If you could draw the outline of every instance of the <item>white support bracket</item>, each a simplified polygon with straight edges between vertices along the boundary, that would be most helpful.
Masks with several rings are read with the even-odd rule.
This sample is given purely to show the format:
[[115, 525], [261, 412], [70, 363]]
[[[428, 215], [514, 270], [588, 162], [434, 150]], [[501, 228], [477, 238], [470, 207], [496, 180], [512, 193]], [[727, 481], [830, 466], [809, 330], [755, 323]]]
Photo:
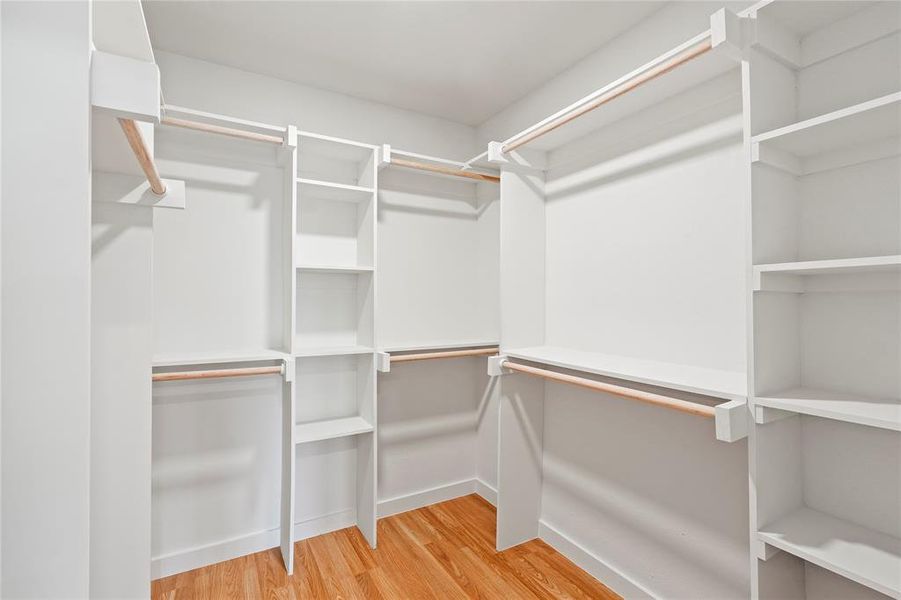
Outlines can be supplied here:
[[92, 178], [92, 197], [94, 201], [157, 208], [184, 209], [186, 204], [186, 187], [184, 180], [162, 179], [166, 189], [165, 194], [157, 195], [151, 190], [149, 182], [143, 177], [128, 174], [94, 171]]
[[715, 425], [716, 439], [730, 443], [747, 437], [749, 433], [749, 426], [750, 416], [747, 403], [747, 399], [734, 400], [715, 406]]
[[756, 548], [756, 554], [757, 558], [764, 561], [768, 560], [780, 552], [781, 552], [781, 549], [762, 541], [758, 540], [755, 544]]
[[487, 374], [491, 377], [495, 377], [505, 375], [512, 373], [510, 369], [505, 368], [501, 365], [509, 358], [506, 355], [500, 354], [496, 356], [489, 356], [487, 363]]
[[388, 144], [383, 144], [379, 152], [378, 166], [379, 170], [384, 168], [391, 164], [391, 146]]
[[91, 57], [91, 103], [97, 109], [109, 113], [118, 118], [130, 119], [158, 124], [160, 120], [160, 78], [158, 66], [154, 63], [94, 50]]
[[487, 161], [494, 163], [507, 163], [508, 159], [504, 155], [502, 142], [491, 141], [488, 145]]
[[282, 374], [286, 383], [295, 381], [296, 362], [292, 358], [287, 358], [283, 360], [282, 369]]
[[745, 46], [743, 28], [743, 19], [731, 11], [722, 8], [710, 16], [711, 47], [719, 52], [724, 53], [735, 60], [739, 60], [743, 58]]
[[376, 352], [376, 367], [378, 372], [386, 373], [390, 372], [391, 358], [389, 353], [378, 351], [380, 352]]
[[288, 125], [285, 136], [285, 146], [289, 148], [297, 148], [297, 138], [298, 136], [297, 131], [297, 127], [294, 125]]
[[753, 414], [756, 424], [763, 425], [788, 418], [798, 415], [796, 413], [779, 409], [761, 406], [753, 406]]

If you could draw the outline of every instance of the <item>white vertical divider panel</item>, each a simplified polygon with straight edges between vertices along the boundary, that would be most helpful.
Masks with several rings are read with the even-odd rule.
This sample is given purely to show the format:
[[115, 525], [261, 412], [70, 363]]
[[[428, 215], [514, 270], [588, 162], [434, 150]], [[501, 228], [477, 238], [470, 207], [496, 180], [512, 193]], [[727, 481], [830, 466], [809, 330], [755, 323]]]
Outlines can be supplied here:
[[[516, 163], [503, 164], [500, 187], [500, 263], [501, 349], [543, 344], [545, 332], [545, 216], [544, 173], [516, 159]], [[545, 386], [543, 380], [510, 374], [502, 376], [494, 392], [499, 394], [498, 450], [497, 549], [502, 550], [538, 537], [542, 480], [543, 425]]]
[[[373, 432], [357, 436], [357, 526], [372, 547], [376, 548], [377, 514], [377, 442], [378, 438], [376, 354], [374, 352], [365, 358], [366, 367], [359, 366], [357, 391], [360, 416], [374, 427]], [[374, 150], [368, 162], [362, 165], [362, 171], [359, 178], [361, 182], [371, 181], [373, 190], [371, 201], [358, 207], [360, 228], [358, 246], [358, 260], [363, 264], [371, 264], [373, 268], [368, 298], [367, 318], [361, 319], [361, 329], [368, 331], [368, 345], [377, 347], [376, 300], [377, 247], [378, 150]]]
[[[280, 518], [280, 547], [284, 565], [289, 576], [293, 573], [294, 546], [293, 542], [295, 470], [294, 415], [294, 388], [296, 361], [291, 354], [284, 362], [284, 375], [282, 389], [282, 467]], [[297, 217], [297, 131], [294, 125], [288, 127], [286, 144], [281, 156], [285, 170], [285, 197], [288, 204], [285, 221], [282, 226], [283, 242], [284, 300], [283, 347], [294, 353], [296, 290], [296, 271], [294, 264], [295, 225]]]

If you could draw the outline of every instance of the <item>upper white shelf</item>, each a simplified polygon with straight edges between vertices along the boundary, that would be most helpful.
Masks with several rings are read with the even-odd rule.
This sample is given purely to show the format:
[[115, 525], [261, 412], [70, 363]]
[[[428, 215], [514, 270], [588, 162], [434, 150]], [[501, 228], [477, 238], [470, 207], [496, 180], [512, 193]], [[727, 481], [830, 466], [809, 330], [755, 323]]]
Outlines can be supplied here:
[[550, 346], [540, 346], [501, 351], [502, 354], [514, 358], [626, 380], [730, 400], [745, 400], [747, 396], [747, 379], [745, 373], [714, 369], [621, 356], [582, 351]]
[[372, 199], [375, 189], [367, 187], [301, 178], [297, 178], [301, 202], [304, 197], [313, 197], [319, 199], [349, 202], [360, 202]]
[[898, 138], [901, 133], [901, 92], [897, 92], [760, 134], [752, 137], [752, 143], [757, 147], [761, 145], [791, 154], [798, 158], [806, 158], [885, 139]]
[[210, 364], [227, 364], [284, 360], [291, 355], [280, 351], [263, 349], [257, 350], [226, 352], [207, 352], [176, 354], [164, 354], [154, 355], [152, 361], [152, 367], [169, 367]]
[[[886, 275], [894, 278], [901, 273], [901, 255], [818, 260], [754, 265], [753, 271], [754, 290], [793, 292], [818, 291], [825, 291], [830, 288], [809, 287], [804, 281], [812, 277], [830, 275], [861, 275], [865, 274]], [[897, 287], [898, 282], [894, 281], [893, 287]], [[855, 287], [846, 284], [847, 288]]]
[[300, 264], [295, 267], [300, 271], [323, 273], [334, 273], [338, 274], [343, 273], [353, 274], [366, 273], [372, 273], [375, 269], [370, 266], [352, 266], [330, 265], [304, 265]]
[[298, 149], [302, 156], [306, 154], [319, 156], [335, 160], [354, 162], [361, 162], [369, 160], [378, 148], [377, 146], [342, 138], [335, 137], [304, 131], [298, 131]]
[[870, 530], [804, 506], [762, 529], [757, 535], [760, 540], [833, 572], [895, 598], [901, 597], [901, 539]]
[[796, 388], [755, 398], [755, 405], [809, 415], [897, 431], [901, 431], [901, 400], [876, 399], [831, 391], [807, 388]]
[[374, 431], [373, 425], [359, 416], [341, 418], [296, 424], [294, 428], [294, 444], [306, 443], [357, 435]]
[[475, 348], [498, 346], [500, 342], [496, 339], [474, 339], [470, 340], [437, 340], [429, 342], [417, 342], [413, 343], [388, 345], [380, 349], [383, 352], [392, 353], [413, 351], [434, 350], [447, 350]]
[[327, 347], [307, 347], [297, 346], [293, 353], [293, 357], [301, 358], [351, 355], [369, 354], [375, 351], [372, 347], [364, 346], [349, 346]]

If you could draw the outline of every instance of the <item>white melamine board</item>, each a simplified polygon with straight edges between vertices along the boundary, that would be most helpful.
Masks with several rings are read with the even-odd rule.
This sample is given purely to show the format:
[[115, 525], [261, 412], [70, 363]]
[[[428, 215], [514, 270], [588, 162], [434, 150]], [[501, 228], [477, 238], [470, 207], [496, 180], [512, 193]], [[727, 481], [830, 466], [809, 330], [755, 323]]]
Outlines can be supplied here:
[[790, 153], [801, 158], [888, 138], [897, 138], [901, 129], [901, 91], [878, 98], [754, 136], [751, 141], [758, 144], [765, 144], [776, 149]]
[[295, 499], [295, 460], [294, 427], [295, 420], [294, 413], [294, 382], [290, 380], [285, 380], [282, 387], [281, 444], [281, 477], [279, 519], [279, 540], [284, 566], [288, 575], [293, 574], [294, 552], [294, 521]]
[[767, 407], [875, 427], [901, 431], [901, 399], [881, 399], [858, 396], [851, 394], [819, 389], [801, 388], [794, 388], [754, 399], [755, 405]]
[[152, 351], [152, 209], [113, 204], [110, 198], [99, 198], [95, 188], [92, 209], [91, 299], [91, 384], [92, 388], [91, 415], [91, 598], [142, 598], [150, 592], [151, 498], [148, 482], [151, 478], [151, 429], [152, 425], [151, 384], [148, 368]]
[[496, 539], [496, 547], [500, 551], [538, 537], [541, 506], [543, 438], [545, 400], [545, 383], [542, 379], [520, 374], [502, 376], [499, 386], [498, 441], [498, 495]]
[[780, 22], [782, 26], [799, 36], [803, 36], [849, 16], [876, 3], [854, 0], [846, 0], [842, 1], [818, 2], [792, 1], [776, 1], [768, 4], [759, 10], [759, 14]]
[[545, 298], [546, 225], [544, 172], [505, 164], [501, 173], [500, 240], [500, 270], [501, 342], [504, 349], [543, 344], [545, 340], [546, 303]]
[[375, 147], [353, 141], [304, 132], [300, 132], [298, 139], [298, 160], [299, 182], [310, 181], [326, 184], [338, 184], [332, 188], [338, 190], [343, 187], [348, 191], [374, 188]]
[[279, 351], [258, 350], [254, 351], [227, 353], [164, 354], [153, 355], [152, 367], [168, 367], [198, 365], [219, 365], [224, 364], [281, 361], [289, 356]]
[[[87, 3], [5, 3], [0, 4], [2, 55], [2, 281], [2, 511], [2, 578], [0, 596], [27, 598], [90, 597], [91, 485], [91, 267], [90, 104], [91, 5]], [[59, 355], [47, 352], [50, 339]]]
[[[815, 598], [819, 600], [885, 600], [886, 596], [870, 588], [809, 562], [804, 561], [803, 568], [803, 581], [804, 593], [800, 596], [808, 598]], [[800, 560], [789, 554], [783, 553], [781, 554], [796, 561]]]
[[346, 266], [324, 265], [317, 265], [299, 264], [296, 268], [301, 271], [316, 273], [350, 273], [354, 274], [361, 273], [370, 273], [374, 270], [373, 267], [359, 266]]
[[[353, 436], [374, 431], [373, 425], [360, 417], [347, 417], [342, 418], [302, 423], [295, 425], [294, 436], [294, 444], [301, 444], [343, 437]], [[303, 480], [299, 484], [304, 485]]]
[[306, 348], [359, 346], [372, 344], [371, 320], [367, 315], [371, 312], [373, 273], [338, 273], [301, 271], [298, 275], [296, 316], [297, 326], [294, 349], [302, 352]]
[[297, 183], [300, 188], [301, 195], [305, 198], [314, 198], [333, 201], [353, 202], [366, 201], [370, 200], [374, 192], [373, 188], [298, 178]]
[[763, 528], [758, 534], [759, 539], [822, 567], [895, 598], [901, 597], [901, 542], [898, 538], [873, 531], [809, 508], [800, 508]]
[[298, 423], [361, 415], [365, 407], [371, 406], [372, 399], [368, 396], [372, 391], [368, 381], [372, 374], [372, 353], [356, 355], [339, 355], [298, 358], [296, 363], [295, 378], [295, 418]]
[[[295, 444], [296, 471], [295, 476], [295, 540], [298, 528], [303, 528], [308, 523], [336, 521], [339, 528], [351, 526], [357, 521], [357, 477], [358, 436], [345, 436], [313, 442]], [[329, 529], [316, 531], [316, 534], [324, 533]], [[320, 485], [327, 481], [329, 485]]]
[[315, 347], [299, 348], [292, 355], [296, 357], [310, 357], [367, 354], [374, 352], [373, 347], [361, 346], [348, 346], [344, 347], [323, 347], [319, 348]]
[[290, 210], [285, 195], [285, 171], [279, 167], [274, 148], [263, 148], [226, 138], [162, 129], [157, 133], [157, 162], [162, 174], [186, 180], [186, 209], [178, 211], [156, 211], [154, 225], [154, 322], [155, 354], [162, 355], [242, 353], [252, 348], [256, 354], [265, 350], [288, 350], [284, 346], [284, 262], [292, 259], [285, 253], [281, 230]]
[[835, 274], [862, 273], [882, 271], [897, 272], [901, 271], [901, 255], [882, 256], [835, 259], [754, 265], [754, 270], [756, 274], [767, 273], [778, 273], [800, 275]]
[[497, 340], [498, 316], [496, 297], [498, 266], [496, 243], [498, 233], [496, 184], [491, 198], [479, 199], [475, 183], [457, 179], [445, 180], [406, 170], [381, 170], [379, 177], [378, 223], [379, 233], [378, 262], [378, 345], [389, 350], [466, 346], [486, 340]]
[[550, 346], [540, 346], [505, 350], [504, 354], [514, 358], [621, 379], [731, 400], [739, 400], [748, 397], [745, 373], [734, 371], [725, 371], [642, 359], [632, 357], [608, 355]]

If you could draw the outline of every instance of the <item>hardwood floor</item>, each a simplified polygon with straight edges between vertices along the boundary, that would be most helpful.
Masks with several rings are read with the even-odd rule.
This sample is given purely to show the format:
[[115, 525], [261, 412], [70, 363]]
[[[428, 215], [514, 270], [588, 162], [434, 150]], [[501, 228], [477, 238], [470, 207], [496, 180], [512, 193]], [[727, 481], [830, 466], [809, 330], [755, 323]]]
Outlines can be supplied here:
[[154, 581], [152, 585], [152, 599], [157, 600], [296, 599], [444, 599], [463, 598], [502, 599], [567, 598], [616, 599], [621, 598], [543, 542], [535, 540], [500, 553], [494, 551], [495, 508], [479, 496], [472, 495], [382, 519], [378, 523], [378, 549], [372, 550], [356, 528], [350, 528], [297, 542], [294, 573], [290, 578], [285, 574], [277, 548]]

